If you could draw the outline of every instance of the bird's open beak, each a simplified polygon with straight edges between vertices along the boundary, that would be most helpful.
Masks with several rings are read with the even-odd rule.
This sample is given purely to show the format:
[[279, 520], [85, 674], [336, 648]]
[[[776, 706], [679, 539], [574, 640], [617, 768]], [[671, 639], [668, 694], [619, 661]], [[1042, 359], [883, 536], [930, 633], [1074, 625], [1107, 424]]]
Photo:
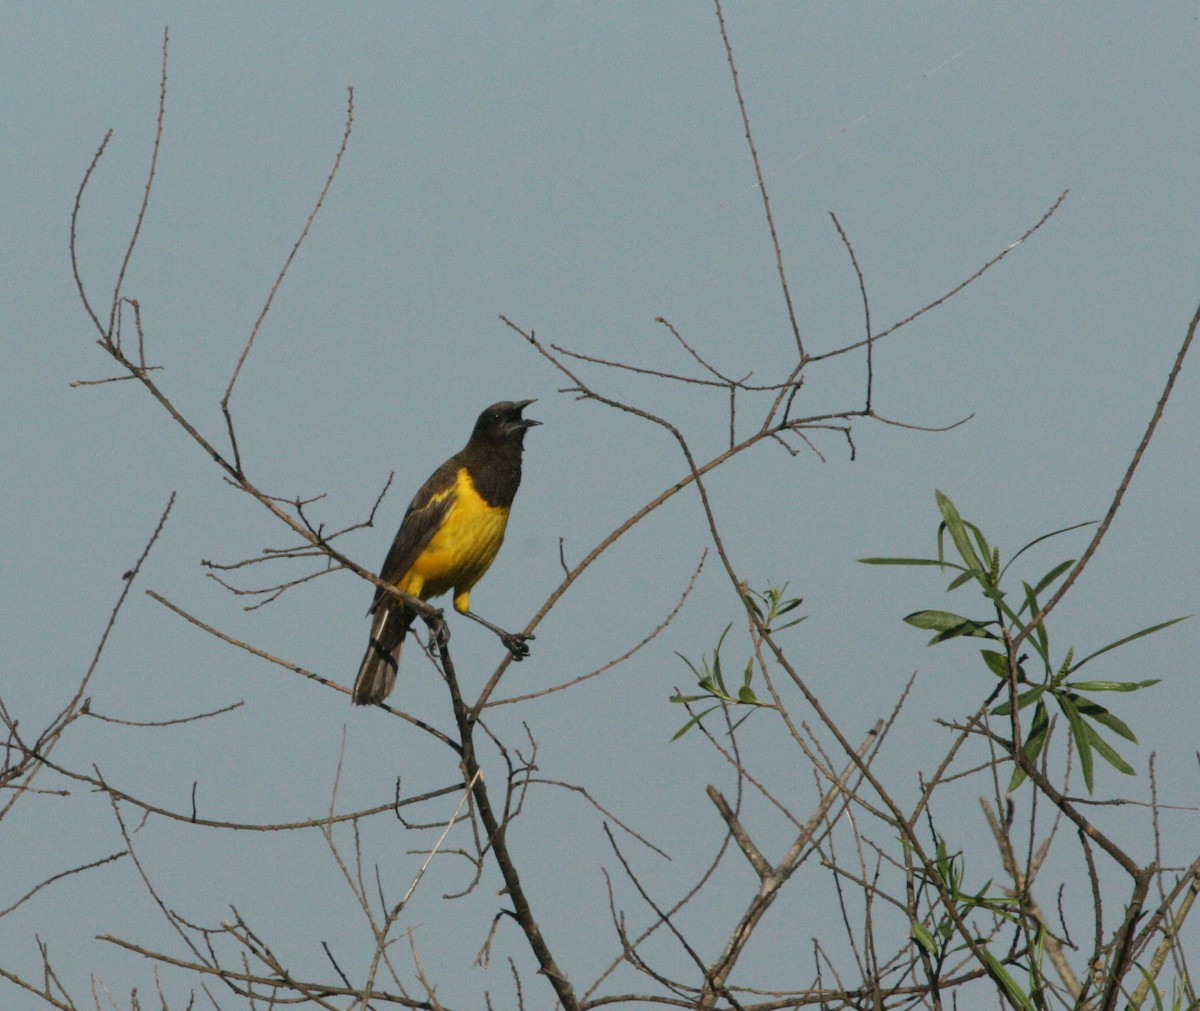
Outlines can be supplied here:
[[[533, 419], [522, 418], [522, 425], [526, 428], [537, 426], [542, 424], [541, 422]], [[536, 398], [517, 402], [518, 411], [522, 411], [529, 405], [537, 401]]]

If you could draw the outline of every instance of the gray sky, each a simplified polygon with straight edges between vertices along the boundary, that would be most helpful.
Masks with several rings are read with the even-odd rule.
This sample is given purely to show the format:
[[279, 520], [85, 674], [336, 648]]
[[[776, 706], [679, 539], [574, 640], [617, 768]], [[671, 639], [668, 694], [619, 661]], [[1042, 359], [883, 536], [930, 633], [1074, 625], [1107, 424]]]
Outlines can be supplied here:
[[[693, 374], [696, 368], [653, 319], [663, 315], [719, 368], [773, 382], [795, 355], [715, 16], [706, 4], [142, 4], [14, 6], [0, 31], [0, 163], [8, 366], [4, 371], [3, 700], [26, 728], [40, 727], [71, 696], [130, 568], [173, 489], [178, 502], [89, 689], [96, 711], [130, 720], [162, 720], [245, 700], [234, 714], [173, 730], [82, 724], [59, 756], [161, 805], [187, 811], [194, 780], [203, 815], [278, 821], [319, 815], [327, 806], [343, 731], [348, 735], [339, 810], [387, 802], [398, 774], [409, 792], [450, 784], [454, 767], [406, 727], [206, 637], [139, 592], [150, 587], [233, 635], [348, 684], [365, 644], [368, 586], [338, 574], [250, 614], [202, 572], [199, 560], [234, 561], [284, 540], [257, 504], [236, 495], [150, 400], [130, 384], [69, 389], [68, 382], [112, 374], [74, 292], [67, 252], [68, 217], [81, 176], [107, 128], [115, 130], [80, 216], [82, 274], [103, 306], [140, 198], [153, 133], [163, 25], [171, 31], [166, 131], [149, 216], [124, 289], [142, 304], [150, 357], [166, 390], [211, 438], [223, 438], [218, 402], [253, 322], [322, 185], [343, 130], [348, 84], [355, 88], [355, 126], [340, 174], [264, 325], [232, 400], [245, 461], [265, 489], [284, 496], [329, 494], [315, 509], [331, 527], [362, 519], [392, 469], [397, 479], [375, 526], [343, 544], [364, 566], [377, 567], [409, 496], [492, 400], [537, 397], [523, 485], [500, 559], [472, 597], [477, 611], [519, 627], [559, 581], [559, 538], [571, 563], [685, 468], [675, 445], [655, 428], [557, 392], [565, 383], [497, 315], [575, 351]], [[900, 618], [919, 607], [976, 606], [925, 571], [868, 569], [856, 557], [932, 552], [938, 487], [1009, 552], [1045, 531], [1102, 516], [1148, 419], [1200, 295], [1199, 7], [1161, 4], [729, 4], [726, 14], [807, 348], [820, 353], [863, 332], [857, 283], [827, 212], [838, 213], [866, 275], [876, 330], [944, 293], [1021, 235], [1069, 187], [1057, 216], [982, 280], [875, 349], [875, 406], [889, 418], [930, 427], [975, 417], [945, 435], [858, 424], [855, 462], [834, 433], [813, 440], [825, 459], [765, 446], [710, 479], [734, 563], [751, 585], [790, 581], [810, 619], [791, 636], [808, 678], [853, 735], [887, 712], [914, 669], [918, 683], [898, 729], [900, 755], [926, 761], [943, 742], [931, 720], [970, 711], [988, 689], [970, 649], [931, 650]], [[669, 631], [630, 662], [572, 692], [496, 712], [496, 730], [515, 742], [529, 722], [544, 776], [579, 783], [676, 858], [643, 866], [665, 896], [683, 887], [720, 830], [702, 787], [727, 773], [696, 735], [668, 744], [682, 716], [666, 697], [690, 678], [674, 651], [698, 658], [738, 611], [713, 561]], [[1058, 641], [1087, 649], [1197, 607], [1198, 366], [1190, 361], [1110, 537], [1057, 617]], [[337, 939], [347, 958], [368, 939], [319, 837], [229, 836], [150, 821], [138, 848], [176, 910], [215, 923], [234, 901], [284, 945], [294, 968], [325, 975], [319, 941]], [[678, 496], [598, 563], [540, 628], [531, 659], [508, 673], [506, 695], [545, 687], [593, 669], [637, 642], [675, 605], [699, 559], [706, 530], [695, 494]], [[116, 995], [153, 984], [148, 964], [91, 939], [106, 931], [165, 949], [175, 943], [127, 861], [61, 885], [0, 923], [4, 964], [36, 976], [35, 932], [49, 942], [80, 999], [94, 968]], [[543, 924], [583, 983], [615, 955], [599, 867], [614, 864], [594, 815], [578, 798], [546, 790], [517, 839], [545, 861]], [[1121, 699], [1143, 745], [1128, 750], [1140, 772], [1155, 749], [1167, 801], [1194, 805], [1196, 627], [1190, 622], [1113, 655], [1096, 677], [1165, 679], [1156, 689]], [[80, 791], [27, 801], [0, 836], [0, 909], [42, 876], [121, 848], [108, 802]], [[495, 881], [446, 912], [437, 896], [464, 884], [462, 867], [443, 866], [411, 916], [452, 1000], [476, 988], [469, 965], [495, 902]], [[604, 392], [654, 409], [686, 429], [702, 458], [719, 451], [727, 432], [723, 397], [604, 370], [586, 373]], [[860, 355], [814, 367], [798, 405], [807, 414], [859, 405], [866, 371]], [[414, 654], [402, 666], [398, 695], [415, 714], [445, 724], [444, 692]], [[468, 683], [483, 683], [500, 655], [490, 635], [452, 619], [458, 663]], [[401, 891], [420, 863], [394, 825], [375, 824], [372, 840], [391, 887]], [[752, 748], [763, 765], [794, 760], [780, 731], [760, 713]], [[1078, 534], [1048, 546], [1029, 576], [1084, 548]], [[775, 926], [801, 943], [818, 928], [795, 907]], [[575, 890], [596, 924], [582, 928], [554, 899]], [[34, 1006], [1, 983], [4, 1007]], [[1102, 770], [1099, 793], [1131, 787]]]

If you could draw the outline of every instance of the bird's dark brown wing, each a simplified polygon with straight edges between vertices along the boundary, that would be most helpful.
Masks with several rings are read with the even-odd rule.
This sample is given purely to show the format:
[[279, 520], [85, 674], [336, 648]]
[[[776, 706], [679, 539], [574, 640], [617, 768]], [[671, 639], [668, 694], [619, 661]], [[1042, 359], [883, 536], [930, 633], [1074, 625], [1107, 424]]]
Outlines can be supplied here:
[[[456, 456], [441, 465], [422, 486], [414, 497], [406, 512], [380, 572], [380, 578], [390, 584], [396, 585], [408, 571], [443, 523], [453, 504], [456, 496], [455, 488], [459, 466]], [[374, 613], [387, 592], [378, 587], [369, 613]]]

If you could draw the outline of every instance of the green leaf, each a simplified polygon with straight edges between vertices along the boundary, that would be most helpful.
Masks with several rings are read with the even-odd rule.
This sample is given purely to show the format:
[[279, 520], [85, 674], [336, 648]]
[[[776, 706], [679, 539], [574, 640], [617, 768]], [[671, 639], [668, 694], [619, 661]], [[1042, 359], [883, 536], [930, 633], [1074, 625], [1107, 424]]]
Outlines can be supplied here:
[[[1035, 764], [1042, 751], [1048, 737], [1050, 724], [1044, 700], [1039, 700], [1032, 723], [1022, 746], [1022, 751], [1031, 764]], [[1006, 792], [1012, 794], [1028, 776], [1021, 766], [1017, 765], [1011, 778]]]
[[675, 703], [687, 704], [693, 702], [701, 700], [707, 700], [711, 698], [711, 694], [695, 695], [685, 695], [677, 694], [670, 696], [669, 701]]
[[1031, 999], [1020, 987], [1015, 980], [999, 960], [985, 947], [981, 947], [982, 955], [989, 969], [1011, 1000], [1024, 1011], [1037, 1011]]
[[709, 688], [715, 694], [719, 694], [723, 696], [728, 696], [728, 692], [725, 686], [720, 657], [718, 643], [718, 651], [714, 653], [711, 678], [701, 681], [701, 686]]
[[995, 639], [999, 638], [981, 625], [976, 624], [971, 628], [957, 628], [938, 634], [931, 638], [927, 645], [932, 646], [960, 636]]
[[1121, 720], [1100, 704], [1092, 700], [1067, 691], [1066, 695], [1083, 716], [1109, 728], [1120, 736], [1136, 744], [1137, 738], [1129, 727]]
[[971, 533], [975, 539], [976, 546], [981, 557], [989, 566], [993, 557], [993, 550], [987, 541], [981, 529], [976, 525], [970, 522], [964, 521], [964, 525]]
[[981, 653], [985, 663], [991, 672], [1001, 679], [1007, 680], [1009, 677], [1009, 666], [1008, 659], [1006, 655], [993, 650], [983, 649]]
[[738, 692], [738, 700], [743, 703], [757, 705], [761, 704], [752, 690], [748, 685], [744, 685]]
[[940, 560], [899, 557], [869, 557], [856, 560], [861, 564], [878, 565], [898, 565], [946, 567], [961, 568], [961, 566]]
[[973, 894], [966, 896], [964, 903], [964, 911], [977, 907], [986, 906], [987, 902], [986, 895], [992, 884], [992, 879], [990, 879]]
[[[1153, 995], [1156, 1011], [1165, 1011], [1163, 1001], [1154, 975], [1153, 977], [1141, 963], [1135, 961], [1134, 964], [1143, 977], [1149, 994]], [[1182, 1006], [1181, 1001], [1176, 1000], [1172, 1009], [1176, 1009]]]
[[1023, 553], [1039, 543], [1050, 538], [1088, 526], [1095, 525], [1096, 521], [1087, 521], [1064, 528], [1039, 536], [1024, 546], [1016, 552], [1006, 565], [1001, 574], [1019, 558]]
[[1056, 698], [1061, 710], [1067, 718], [1080, 760], [1080, 766], [1084, 777], [1085, 785], [1090, 795], [1093, 791], [1093, 759], [1090, 729], [1068, 694], [1056, 694]]
[[[1049, 650], [1048, 635], [1044, 620], [1033, 629], [1034, 644], [1044, 661], [1049, 662], [1048, 657]], [[1022, 582], [1025, 593], [1027, 606], [1031, 617], [1037, 614], [1040, 609], [1035, 591], [1028, 583]]]
[[918, 628], [936, 631], [940, 633], [930, 640], [929, 646], [959, 636], [997, 638], [982, 623], [951, 612], [936, 610], [924, 610], [905, 616], [904, 621]]
[[1154, 678], [1135, 682], [1115, 681], [1089, 681], [1068, 683], [1063, 687], [1076, 691], [1102, 691], [1131, 692], [1160, 683], [1161, 679]]
[[1087, 726], [1091, 744], [1095, 751], [1111, 765], [1119, 771], [1130, 776], [1135, 776], [1136, 772], [1092, 727]]
[[720, 707], [715, 705], [688, 720], [672, 737], [671, 740], [673, 742], [679, 739], [702, 720], [706, 716]]
[[[1018, 695], [1018, 709], [1022, 709], [1031, 703], [1039, 699], [1046, 690], [1044, 686], [1036, 686], [1023, 692]], [[994, 707], [991, 711], [993, 715], [1006, 716], [1011, 713], [1011, 706], [1008, 700]]]
[[729, 734], [732, 735], [741, 725], [748, 718], [757, 710], [754, 708], [750, 708], [736, 721], [730, 726]]
[[1053, 675], [1052, 682], [1055, 687], [1059, 686], [1065, 679], [1072, 663], [1075, 650], [1072, 646], [1068, 650], [1057, 672]]
[[1089, 661], [1102, 654], [1141, 637], [1149, 635], [1189, 618], [1194, 615], [1186, 615], [1148, 627], [1111, 643], [1094, 652], [1081, 660], [1071, 668], [1071, 672], [1077, 670]]
[[963, 521], [957, 509], [951, 500], [938, 489], [935, 493], [938, 506], [948, 531], [960, 555], [968, 568], [975, 568], [982, 571], [984, 567], [976, 553], [970, 541]]
[[1043, 576], [1041, 580], [1035, 585], [1034, 590], [1035, 595], [1040, 593], [1044, 590], [1075, 563], [1076, 559], [1068, 559], [1053, 568]]
[[937, 946], [933, 936], [930, 932], [923, 924], [913, 921], [911, 925], [911, 935], [928, 953], [936, 955], [937, 951]]
[[1104, 710], [1094, 715], [1085, 709], [1085, 714], [1089, 716], [1093, 721], [1106, 727], [1123, 738], [1133, 743], [1138, 743], [1136, 735], [1125, 723], [1112, 713]]
[[998, 586], [992, 584], [990, 576], [980, 580], [980, 587], [985, 596], [990, 600], [1008, 616], [1010, 620], [1015, 621], [1017, 616], [1010, 606], [1006, 603], [1005, 598], [1006, 594], [999, 589]]
[[903, 620], [913, 626], [921, 629], [943, 631], [965, 625], [975, 625], [974, 621], [963, 616], [950, 612], [938, 610], [923, 610], [908, 615]]
[[947, 586], [947, 593], [972, 580], [986, 581], [986, 575], [981, 569], [975, 568], [968, 568], [963, 571]]

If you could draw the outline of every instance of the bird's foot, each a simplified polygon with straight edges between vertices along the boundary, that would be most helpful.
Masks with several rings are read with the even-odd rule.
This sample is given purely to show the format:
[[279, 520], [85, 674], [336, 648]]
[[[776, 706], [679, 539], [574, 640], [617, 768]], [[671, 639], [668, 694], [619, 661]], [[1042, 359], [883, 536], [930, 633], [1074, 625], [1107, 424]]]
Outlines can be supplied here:
[[446, 646], [451, 638], [448, 623], [444, 620], [443, 612], [439, 609], [435, 616], [425, 618], [429, 630], [430, 638], [430, 645], [440, 648]]
[[500, 636], [502, 642], [509, 651], [511, 657], [514, 662], [519, 662], [531, 653], [527, 642], [536, 638], [533, 634], [517, 633], [505, 633]]

